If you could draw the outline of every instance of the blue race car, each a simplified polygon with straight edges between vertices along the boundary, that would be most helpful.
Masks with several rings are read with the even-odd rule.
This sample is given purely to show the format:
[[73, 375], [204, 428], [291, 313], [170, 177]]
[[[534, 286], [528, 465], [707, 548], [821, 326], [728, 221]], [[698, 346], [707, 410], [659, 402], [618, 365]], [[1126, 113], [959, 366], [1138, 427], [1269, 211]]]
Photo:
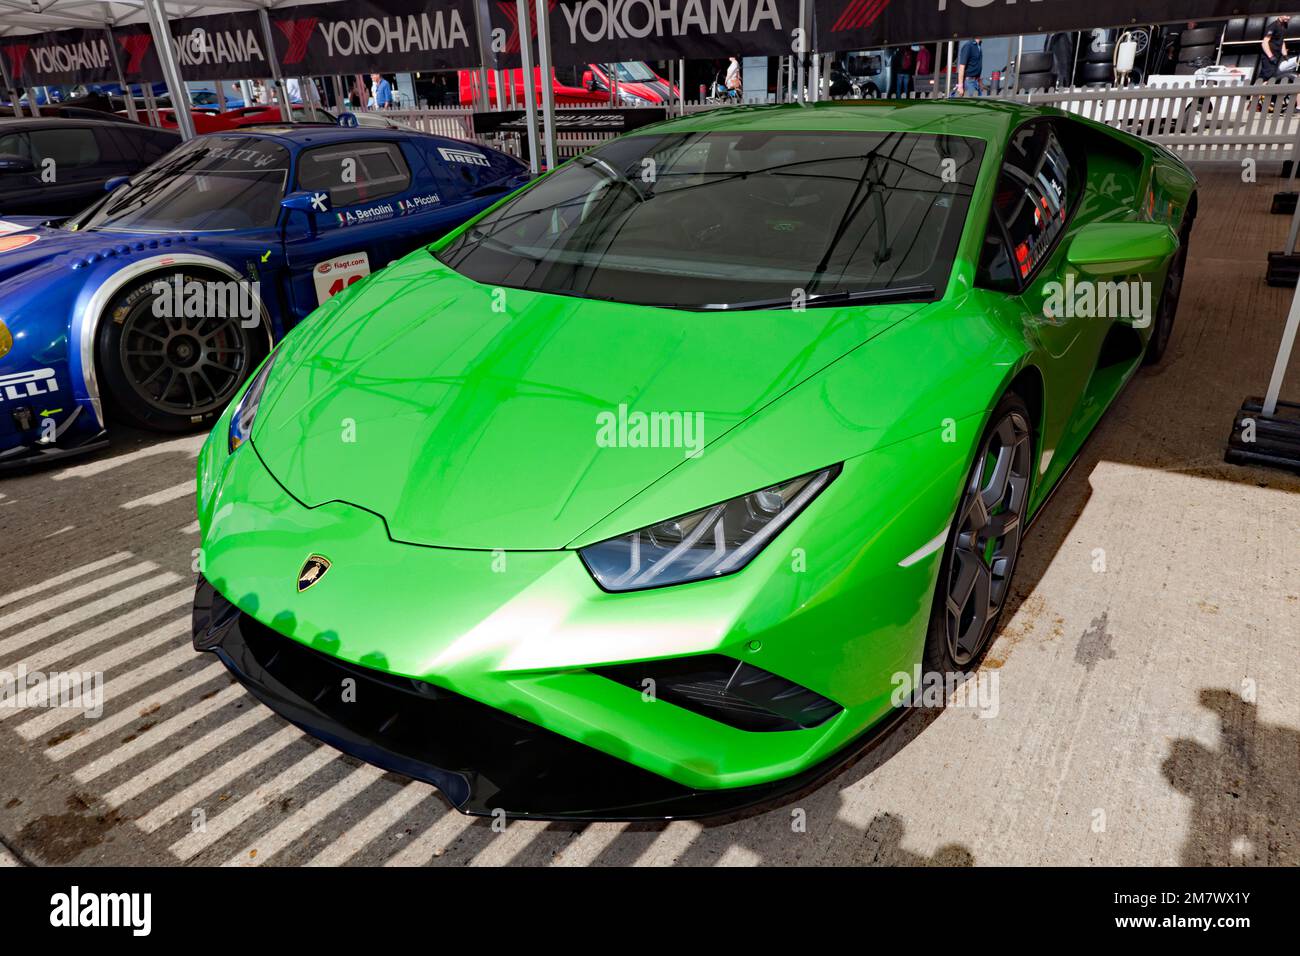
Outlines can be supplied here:
[[105, 409], [136, 425], [168, 432], [199, 427], [217, 416], [277, 339], [331, 296], [411, 250], [432, 241], [527, 181], [528, 168], [504, 153], [455, 139], [397, 130], [326, 127], [264, 127], [194, 138], [131, 179], [110, 182], [105, 197], [55, 229], [32, 217], [0, 217], [0, 467], [97, 448], [107, 442]]

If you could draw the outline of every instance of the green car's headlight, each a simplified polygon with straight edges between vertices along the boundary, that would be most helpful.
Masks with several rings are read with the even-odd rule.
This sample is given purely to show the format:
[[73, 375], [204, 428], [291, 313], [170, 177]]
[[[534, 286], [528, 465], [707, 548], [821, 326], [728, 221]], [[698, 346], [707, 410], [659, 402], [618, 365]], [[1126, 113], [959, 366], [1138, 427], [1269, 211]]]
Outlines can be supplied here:
[[712, 578], [739, 571], [765, 546], [839, 473], [839, 464], [642, 529], [580, 549], [579, 554], [598, 584], [607, 591], [632, 591]]
[[253, 424], [269, 374], [277, 353], [273, 352], [263, 364], [247, 388], [231, 416], [228, 439], [228, 450], [232, 453], [250, 437]]

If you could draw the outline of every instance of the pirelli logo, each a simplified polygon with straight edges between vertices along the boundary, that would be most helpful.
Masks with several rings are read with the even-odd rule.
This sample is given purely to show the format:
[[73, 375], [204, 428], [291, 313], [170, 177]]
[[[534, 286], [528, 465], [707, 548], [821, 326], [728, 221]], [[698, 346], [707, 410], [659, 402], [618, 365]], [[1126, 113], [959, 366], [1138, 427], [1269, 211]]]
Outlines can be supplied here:
[[0, 376], [0, 401], [17, 401], [55, 392], [57, 388], [54, 369], [42, 368], [34, 370], [15, 373]]
[[475, 151], [462, 149], [439, 147], [438, 152], [445, 161], [472, 164], [487, 167], [491, 164], [485, 155]]

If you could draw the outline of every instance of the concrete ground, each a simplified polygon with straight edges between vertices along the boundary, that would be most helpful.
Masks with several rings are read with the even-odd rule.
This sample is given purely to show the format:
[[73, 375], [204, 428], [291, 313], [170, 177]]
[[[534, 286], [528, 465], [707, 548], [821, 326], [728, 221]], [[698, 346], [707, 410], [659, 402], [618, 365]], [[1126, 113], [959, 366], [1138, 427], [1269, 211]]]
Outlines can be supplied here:
[[[1275, 178], [1244, 185], [1234, 171], [1206, 173], [1178, 327], [1165, 365], [1142, 372], [1117, 403], [1025, 544], [1012, 605], [980, 674], [998, 692], [996, 717], [963, 707], [912, 715], [865, 759], [794, 804], [723, 825], [511, 824], [503, 831], [454, 813], [431, 788], [361, 764], [311, 740], [251, 700], [210, 657], [189, 650], [195, 438], [166, 439], [120, 432], [113, 448], [90, 460], [0, 480], [0, 535], [5, 557], [0, 593], [0, 668], [104, 671], [108, 705], [98, 721], [62, 711], [0, 709], [0, 842], [31, 864], [784, 864], [1300, 864], [1300, 496], [1300, 477], [1223, 464], [1221, 452], [1236, 408], [1267, 382], [1291, 293], [1264, 285], [1264, 252], [1283, 246], [1287, 220], [1267, 213]], [[1300, 399], [1300, 355], [1285, 393]]]

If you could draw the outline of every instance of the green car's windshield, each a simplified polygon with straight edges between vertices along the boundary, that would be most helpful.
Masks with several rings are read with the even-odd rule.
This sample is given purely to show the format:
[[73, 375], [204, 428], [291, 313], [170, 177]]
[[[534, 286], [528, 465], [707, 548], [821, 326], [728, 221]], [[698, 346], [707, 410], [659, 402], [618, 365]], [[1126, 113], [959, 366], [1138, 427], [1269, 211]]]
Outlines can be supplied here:
[[203, 136], [181, 146], [133, 178], [129, 185], [119, 188], [65, 224], [65, 228], [78, 231], [135, 232], [220, 231], [273, 227], [277, 220], [290, 164], [289, 151], [273, 141], [246, 136]]
[[982, 141], [945, 134], [847, 132], [711, 132], [627, 136], [571, 161], [498, 208], [440, 250], [437, 258], [453, 269], [485, 284], [667, 307], [705, 309], [836, 295], [897, 291], [905, 297], [933, 298], [946, 284], [983, 152]]

